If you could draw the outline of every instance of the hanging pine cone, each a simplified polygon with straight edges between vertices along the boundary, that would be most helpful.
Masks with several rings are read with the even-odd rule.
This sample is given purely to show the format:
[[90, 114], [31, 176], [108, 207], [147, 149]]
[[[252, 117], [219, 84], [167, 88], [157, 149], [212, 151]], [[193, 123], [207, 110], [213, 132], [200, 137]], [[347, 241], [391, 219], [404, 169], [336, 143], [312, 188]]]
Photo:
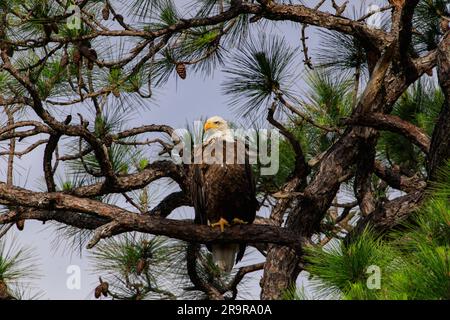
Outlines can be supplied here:
[[14, 53], [14, 51], [13, 46], [9, 45], [8, 44], [6, 51], [6, 52], [9, 57], [13, 57]]
[[136, 271], [137, 275], [141, 275], [144, 270], [145, 269], [147, 264], [145, 259], [141, 258], [140, 258], [137, 263], [136, 267]]
[[93, 49], [89, 47], [85, 44], [84, 43], [79, 46], [79, 48], [80, 54], [89, 59], [90, 60], [95, 61], [97, 58], [97, 52]]
[[103, 295], [103, 296], [107, 297], [109, 288], [109, 283], [107, 282], [102, 282], [100, 286], [101, 286], [101, 292]]
[[87, 63], [87, 67], [89, 70], [93, 70], [94, 66], [94, 62], [92, 60], [88, 60]]
[[51, 24], [51, 28], [52, 30], [55, 34], [59, 34], [59, 28], [56, 22], [52, 22]]
[[124, 19], [122, 15], [118, 14], [114, 16], [116, 17], [115, 18], [119, 24], [123, 24], [124, 23]]
[[0, 50], [2, 51], [6, 51], [6, 54], [10, 57], [12, 57], [14, 53], [14, 51], [13, 46], [8, 43], [4, 42], [1, 42], [0, 46]]
[[67, 52], [68, 51], [64, 51], [64, 52], [61, 58], [60, 64], [62, 68], [63, 68], [68, 64], [69, 60]]
[[50, 38], [52, 31], [53, 33], [53, 29], [51, 25], [47, 23], [43, 25], [44, 32], [47, 39]]
[[110, 15], [110, 11], [108, 6], [106, 3], [102, 10], [102, 18], [105, 20], [109, 20]]
[[73, 63], [77, 65], [79, 65], [81, 61], [81, 55], [80, 51], [76, 48], [75, 49], [73, 52]]
[[98, 56], [96, 50], [94, 49], [90, 49], [89, 52], [90, 56], [89, 57], [90, 59], [95, 61], [96, 59], [97, 61]]
[[0, 280], [0, 301], [3, 300], [10, 300], [11, 298], [10, 293], [9, 295], [8, 289], [6, 283], [2, 280]]
[[99, 299], [102, 293], [102, 284], [99, 285], [95, 288], [94, 295], [96, 299]]
[[112, 92], [115, 97], [118, 98], [120, 97], [120, 92], [118, 88], [113, 88]]
[[16, 226], [18, 230], [22, 231], [24, 228], [25, 220], [19, 220], [17, 221], [16, 222]]
[[186, 79], [187, 74], [186, 69], [186, 65], [183, 63], [177, 63], [176, 66], [176, 71], [180, 78], [182, 79]]

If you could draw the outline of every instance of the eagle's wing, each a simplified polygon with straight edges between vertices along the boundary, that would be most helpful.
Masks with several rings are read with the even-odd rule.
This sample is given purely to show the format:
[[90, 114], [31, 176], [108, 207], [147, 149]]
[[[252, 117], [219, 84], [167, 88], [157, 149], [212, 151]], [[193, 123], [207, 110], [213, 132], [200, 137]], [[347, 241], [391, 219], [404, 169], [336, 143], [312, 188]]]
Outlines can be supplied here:
[[191, 191], [192, 199], [195, 211], [195, 223], [200, 224], [207, 224], [206, 211], [205, 195], [203, 175], [201, 165], [193, 165], [192, 181], [191, 186]]
[[[256, 211], [259, 204], [256, 198], [256, 180], [253, 173], [252, 167], [249, 160], [249, 156], [248, 153], [246, 153], [245, 164], [245, 171], [247, 180], [249, 183], [249, 193], [251, 196], [253, 202], [254, 200], [254, 212], [251, 213], [255, 215], [252, 217], [250, 216], [251, 220], [252, 223], [256, 215]], [[246, 244], [240, 244], [239, 246], [239, 250], [236, 257], [236, 263], [238, 263], [243, 257], [245, 253], [246, 248]], [[248, 152], [249, 149], [247, 143], [246, 146], [246, 152]]]
[[254, 206], [255, 204], [255, 217], [256, 215], [256, 210], [258, 206], [258, 202], [256, 198], [256, 181], [251, 164], [249, 162], [249, 158], [250, 157], [246, 156], [245, 166], [245, 170], [247, 178], [247, 179], [249, 182], [249, 193], [254, 200], [255, 201]]

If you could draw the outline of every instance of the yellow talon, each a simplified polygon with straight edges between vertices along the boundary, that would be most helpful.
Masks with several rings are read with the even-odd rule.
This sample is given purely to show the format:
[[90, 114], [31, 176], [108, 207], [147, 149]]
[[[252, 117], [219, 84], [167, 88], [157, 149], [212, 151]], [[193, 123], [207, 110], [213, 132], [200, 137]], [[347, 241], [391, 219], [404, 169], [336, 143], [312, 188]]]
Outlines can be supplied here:
[[238, 218], [234, 218], [232, 222], [234, 224], [246, 224], [249, 223]]
[[220, 226], [220, 229], [222, 233], [224, 230], [225, 226], [230, 226], [229, 222], [226, 219], [222, 218], [218, 221], [219, 222], [213, 223], [209, 226], [211, 226], [213, 228], [217, 226]]

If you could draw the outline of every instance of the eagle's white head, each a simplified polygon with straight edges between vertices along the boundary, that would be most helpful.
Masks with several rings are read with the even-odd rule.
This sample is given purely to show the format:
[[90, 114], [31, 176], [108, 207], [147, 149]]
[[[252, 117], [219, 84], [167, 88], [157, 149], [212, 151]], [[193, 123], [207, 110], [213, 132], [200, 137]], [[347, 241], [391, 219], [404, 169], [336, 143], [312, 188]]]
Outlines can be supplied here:
[[218, 116], [214, 116], [208, 119], [207, 119], [204, 125], [204, 131], [206, 132], [211, 129], [217, 131], [226, 131], [229, 129], [228, 124], [222, 117]]
[[212, 140], [213, 139], [218, 138], [226, 140], [234, 141], [234, 139], [230, 129], [229, 128], [227, 121], [225, 121], [222, 117], [218, 116], [214, 116], [208, 119], [207, 119], [204, 125], [204, 130], [206, 134], [206, 142], [208, 142]]

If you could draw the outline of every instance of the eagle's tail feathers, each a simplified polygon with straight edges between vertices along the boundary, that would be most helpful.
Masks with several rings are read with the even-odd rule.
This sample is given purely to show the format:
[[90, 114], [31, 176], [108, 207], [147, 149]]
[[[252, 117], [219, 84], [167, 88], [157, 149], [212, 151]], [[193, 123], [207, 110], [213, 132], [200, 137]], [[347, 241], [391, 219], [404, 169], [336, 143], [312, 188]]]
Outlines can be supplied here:
[[235, 263], [236, 256], [239, 250], [239, 244], [213, 244], [212, 247], [212, 255], [214, 263], [218, 266], [221, 271], [228, 273], [231, 271]]

